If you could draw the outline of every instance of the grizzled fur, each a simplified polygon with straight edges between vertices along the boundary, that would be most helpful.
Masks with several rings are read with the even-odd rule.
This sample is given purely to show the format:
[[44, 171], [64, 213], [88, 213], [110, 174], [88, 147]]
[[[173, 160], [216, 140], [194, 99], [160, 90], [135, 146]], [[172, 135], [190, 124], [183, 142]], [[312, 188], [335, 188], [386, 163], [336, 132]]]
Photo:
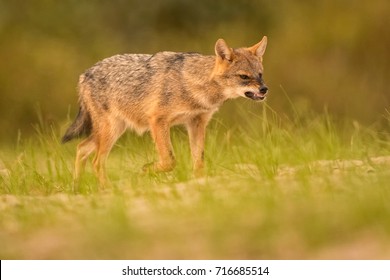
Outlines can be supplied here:
[[64, 143], [76, 137], [87, 136], [85, 140], [78, 145], [77, 151], [75, 176], [77, 179], [88, 157], [93, 152], [97, 152], [93, 164], [101, 182], [105, 182], [104, 162], [116, 140], [129, 128], [140, 134], [150, 130], [159, 155], [159, 161], [144, 168], [154, 171], [168, 171], [174, 168], [175, 160], [171, 144], [169, 130], [172, 125], [185, 124], [189, 134], [191, 150], [195, 170], [201, 170], [203, 166], [205, 129], [208, 122], [225, 100], [241, 96], [258, 101], [263, 100], [268, 90], [262, 78], [263, 69], [262, 59], [268, 39], [264, 36], [262, 41], [252, 47], [235, 49], [230, 48], [223, 39], [219, 39], [215, 46], [215, 56], [207, 56], [196, 53], [159, 52], [153, 55], [145, 54], [132, 54], [116, 55], [98, 62], [80, 76], [78, 85], [80, 110], [74, 122], [68, 129], [62, 139]]

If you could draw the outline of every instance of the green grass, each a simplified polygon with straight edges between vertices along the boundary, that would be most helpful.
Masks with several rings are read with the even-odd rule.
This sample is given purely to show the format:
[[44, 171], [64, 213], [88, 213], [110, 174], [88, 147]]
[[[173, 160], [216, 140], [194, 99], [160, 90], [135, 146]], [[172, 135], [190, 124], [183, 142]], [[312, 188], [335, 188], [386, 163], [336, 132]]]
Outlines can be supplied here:
[[191, 160], [186, 132], [179, 128], [172, 130], [173, 143], [178, 162], [177, 168], [168, 174], [142, 174], [141, 167], [155, 158], [154, 147], [148, 134], [141, 137], [129, 133], [117, 143], [108, 160], [107, 169], [113, 188], [100, 189], [89, 165], [83, 178], [78, 193], [74, 193], [72, 178], [74, 155], [77, 142], [65, 145], [60, 145], [58, 129], [37, 128], [37, 135], [30, 139], [19, 139], [14, 147], [5, 146], [0, 151], [0, 259], [250, 259], [390, 258], [390, 157], [390, 140], [388, 134], [351, 122], [338, 123], [327, 114], [296, 113], [293, 119], [281, 116], [264, 106], [261, 116], [247, 111], [234, 112], [240, 122], [227, 126], [228, 120], [215, 118], [208, 128], [206, 151], [207, 171], [203, 178], [195, 178], [191, 172]]

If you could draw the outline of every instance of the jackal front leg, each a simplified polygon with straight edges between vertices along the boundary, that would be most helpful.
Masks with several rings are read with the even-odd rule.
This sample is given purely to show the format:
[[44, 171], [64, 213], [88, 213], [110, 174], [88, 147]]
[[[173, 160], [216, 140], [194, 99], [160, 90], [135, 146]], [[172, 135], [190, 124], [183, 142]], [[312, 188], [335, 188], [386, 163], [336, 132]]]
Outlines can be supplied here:
[[193, 160], [193, 167], [196, 175], [202, 175], [204, 166], [204, 152], [205, 134], [205, 130], [210, 117], [207, 115], [199, 115], [190, 120], [187, 126], [189, 137], [191, 152]]
[[165, 119], [161, 118], [156, 118], [150, 122], [151, 135], [155, 143], [159, 158], [158, 162], [145, 166], [144, 169], [157, 172], [165, 172], [170, 171], [174, 168], [176, 163], [171, 142], [170, 135], [170, 125]]

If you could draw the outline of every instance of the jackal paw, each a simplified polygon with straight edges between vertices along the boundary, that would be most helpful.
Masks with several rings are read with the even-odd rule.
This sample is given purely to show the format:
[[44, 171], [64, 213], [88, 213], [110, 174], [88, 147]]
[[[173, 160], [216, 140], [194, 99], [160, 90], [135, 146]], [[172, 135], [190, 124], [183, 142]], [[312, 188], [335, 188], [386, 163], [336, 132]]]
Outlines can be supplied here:
[[197, 168], [193, 170], [193, 174], [195, 178], [200, 178], [205, 176], [206, 174], [205, 170], [202, 166], [202, 168]]

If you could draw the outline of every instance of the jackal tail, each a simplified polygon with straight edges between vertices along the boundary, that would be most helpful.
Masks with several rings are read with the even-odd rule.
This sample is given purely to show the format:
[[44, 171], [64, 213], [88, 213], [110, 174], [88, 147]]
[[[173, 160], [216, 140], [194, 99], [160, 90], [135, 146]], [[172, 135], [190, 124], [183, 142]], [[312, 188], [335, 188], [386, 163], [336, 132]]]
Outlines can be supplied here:
[[83, 136], [88, 136], [91, 134], [92, 128], [92, 121], [89, 112], [82, 106], [80, 106], [78, 114], [76, 118], [67, 130], [62, 138], [62, 143], [65, 143], [75, 138], [79, 138]]

